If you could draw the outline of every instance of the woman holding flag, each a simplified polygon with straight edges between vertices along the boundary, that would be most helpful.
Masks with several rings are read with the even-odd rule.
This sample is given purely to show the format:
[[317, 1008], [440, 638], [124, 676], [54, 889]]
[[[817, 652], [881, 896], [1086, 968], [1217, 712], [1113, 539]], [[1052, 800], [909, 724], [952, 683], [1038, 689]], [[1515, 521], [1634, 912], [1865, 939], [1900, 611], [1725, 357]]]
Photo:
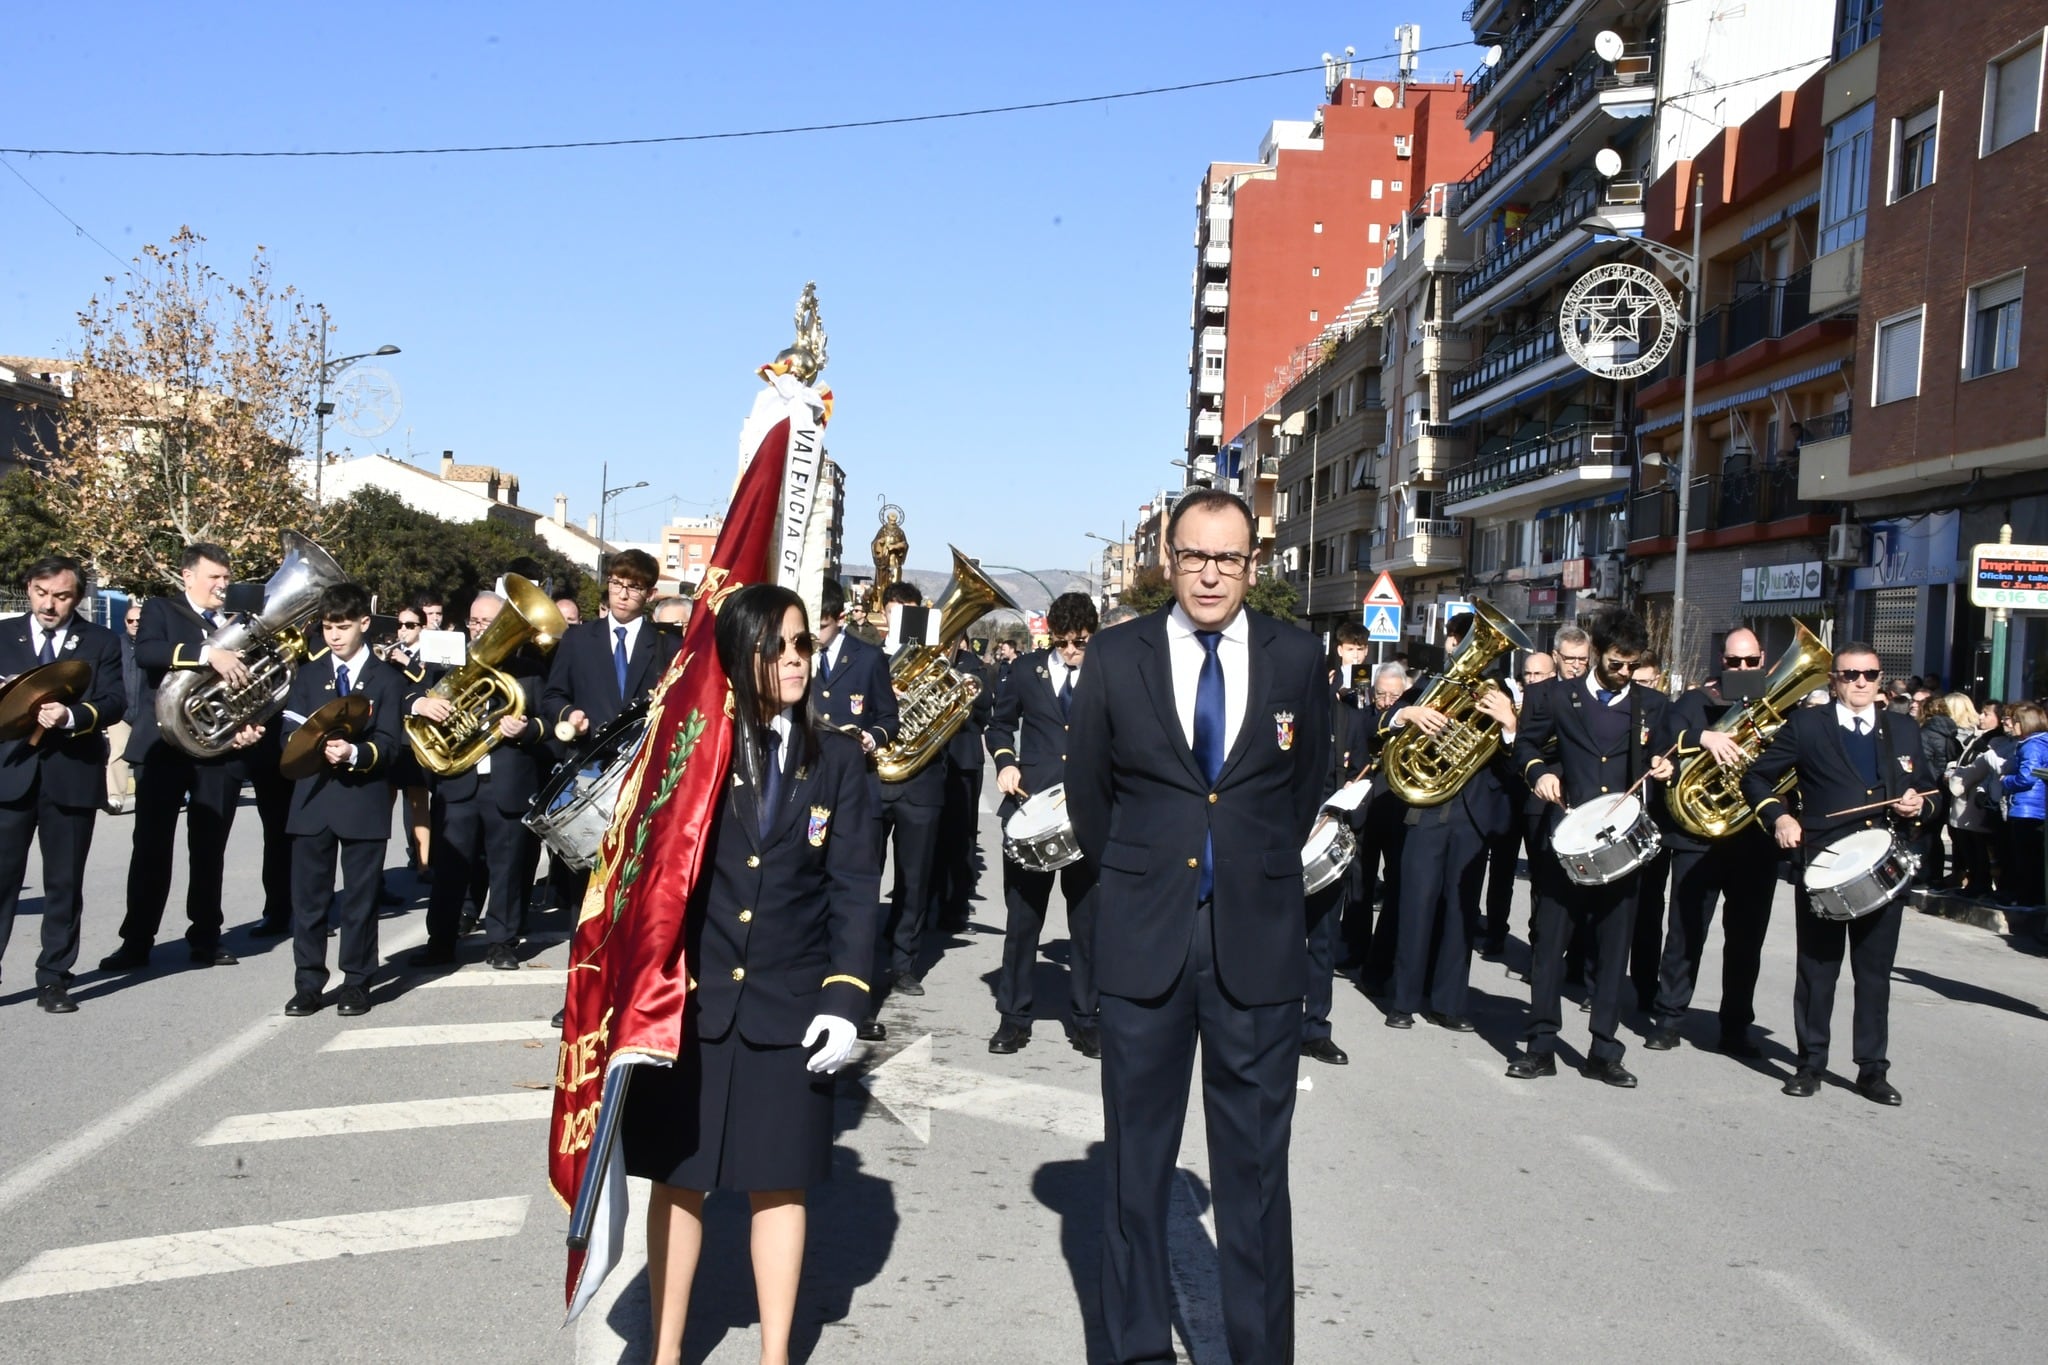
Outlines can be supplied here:
[[806, 1231], [805, 1189], [830, 1173], [834, 1074], [847, 1060], [866, 1009], [880, 866], [872, 833], [875, 814], [860, 744], [816, 724], [808, 693], [814, 644], [801, 598], [785, 587], [761, 583], [734, 591], [716, 605], [715, 652], [730, 686], [731, 774], [719, 794], [707, 844], [707, 866], [685, 915], [684, 962], [691, 977], [674, 1066], [641, 1066], [627, 1095], [620, 1132], [628, 1173], [654, 1181], [646, 1234], [655, 1362], [679, 1361], [689, 1296], [701, 1246], [704, 1192], [718, 1187], [748, 1191], [752, 1210], [751, 1245], [765, 1363], [787, 1360]]

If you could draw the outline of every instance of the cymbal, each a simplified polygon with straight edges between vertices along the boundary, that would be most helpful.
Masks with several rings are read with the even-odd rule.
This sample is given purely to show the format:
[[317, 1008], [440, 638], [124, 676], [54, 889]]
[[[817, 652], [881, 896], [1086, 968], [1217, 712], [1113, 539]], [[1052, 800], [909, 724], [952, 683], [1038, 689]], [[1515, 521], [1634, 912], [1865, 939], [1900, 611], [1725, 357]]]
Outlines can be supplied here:
[[43, 703], [54, 702], [67, 705], [81, 697], [91, 681], [91, 665], [79, 660], [59, 660], [27, 671], [0, 687], [0, 741], [22, 739], [38, 730], [36, 715]]
[[288, 780], [295, 780], [315, 774], [325, 765], [322, 751], [328, 738], [356, 739], [363, 731], [370, 716], [370, 700], [363, 692], [354, 692], [347, 696], [334, 698], [316, 710], [284, 743], [279, 766], [280, 774]]

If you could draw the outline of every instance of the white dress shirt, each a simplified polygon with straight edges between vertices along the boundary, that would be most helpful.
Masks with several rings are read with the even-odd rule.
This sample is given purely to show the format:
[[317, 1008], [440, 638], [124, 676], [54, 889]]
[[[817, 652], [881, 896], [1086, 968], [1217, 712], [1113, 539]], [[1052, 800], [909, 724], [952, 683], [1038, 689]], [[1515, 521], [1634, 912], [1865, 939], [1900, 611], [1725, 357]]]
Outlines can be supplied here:
[[[1196, 637], [1196, 626], [1177, 602], [1168, 614], [1166, 625], [1176, 710], [1188, 745], [1193, 748], [1197, 688], [1207, 651]], [[1224, 680], [1225, 719], [1224, 750], [1226, 756], [1234, 747], [1245, 716], [1248, 699], [1249, 649], [1248, 615], [1241, 609], [1222, 630], [1217, 652]]]
[[1061, 657], [1058, 649], [1048, 649], [1049, 672], [1053, 691], [1056, 697], [1066, 683], [1070, 671], [1077, 689], [1081, 665], [1075, 665], [1070, 669]]
[[845, 631], [843, 626], [834, 633], [831, 641], [818, 651], [814, 671], [829, 677], [837, 662], [845, 637]]
[[1877, 729], [1877, 710], [1874, 704], [1858, 712], [1838, 699], [1834, 705], [1839, 725], [1853, 734], [1857, 729], [1857, 720], [1863, 721], [1863, 734], [1874, 734]]
[[[71, 630], [72, 622], [70, 617], [52, 631], [46, 632], [38, 619], [30, 614], [31, 646], [39, 660], [41, 651], [46, 638], [50, 644], [53, 660], [60, 659]], [[66, 706], [65, 728], [76, 728], [75, 712]]]

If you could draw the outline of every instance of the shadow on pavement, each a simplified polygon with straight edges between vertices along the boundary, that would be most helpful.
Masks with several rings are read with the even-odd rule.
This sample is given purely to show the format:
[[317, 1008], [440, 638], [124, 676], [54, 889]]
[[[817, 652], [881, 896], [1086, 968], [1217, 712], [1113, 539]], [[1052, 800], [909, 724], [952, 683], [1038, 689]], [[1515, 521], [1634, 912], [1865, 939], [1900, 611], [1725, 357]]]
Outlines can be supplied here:
[[1920, 987], [1959, 1003], [1985, 1005], [2037, 1019], [2048, 1020], [2048, 1013], [2037, 1004], [1971, 983], [1956, 980], [1912, 967], [1895, 966], [1892, 973], [1895, 980]]
[[1041, 1204], [1060, 1216], [1060, 1251], [1070, 1273], [1084, 1331], [1083, 1350], [1073, 1358], [1097, 1361], [1108, 1357], [1108, 1347], [1100, 1314], [1100, 1286], [1103, 1197], [1105, 1187], [1104, 1144], [1096, 1141], [1083, 1159], [1045, 1163], [1033, 1175], [1032, 1192]]

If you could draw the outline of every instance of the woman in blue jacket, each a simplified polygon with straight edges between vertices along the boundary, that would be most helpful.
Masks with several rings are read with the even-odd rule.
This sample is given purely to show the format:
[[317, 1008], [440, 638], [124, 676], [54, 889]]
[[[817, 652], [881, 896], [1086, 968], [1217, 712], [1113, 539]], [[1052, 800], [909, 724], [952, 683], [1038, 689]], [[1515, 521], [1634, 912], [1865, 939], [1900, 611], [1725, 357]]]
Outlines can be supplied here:
[[2007, 798], [2008, 857], [2004, 880], [2007, 905], [2024, 908], [2041, 908], [2044, 903], [2044, 818], [2048, 818], [2048, 783], [2035, 773], [2048, 767], [2048, 713], [2033, 703], [2020, 703], [2009, 708], [2021, 744], [2001, 776], [2001, 786]]

